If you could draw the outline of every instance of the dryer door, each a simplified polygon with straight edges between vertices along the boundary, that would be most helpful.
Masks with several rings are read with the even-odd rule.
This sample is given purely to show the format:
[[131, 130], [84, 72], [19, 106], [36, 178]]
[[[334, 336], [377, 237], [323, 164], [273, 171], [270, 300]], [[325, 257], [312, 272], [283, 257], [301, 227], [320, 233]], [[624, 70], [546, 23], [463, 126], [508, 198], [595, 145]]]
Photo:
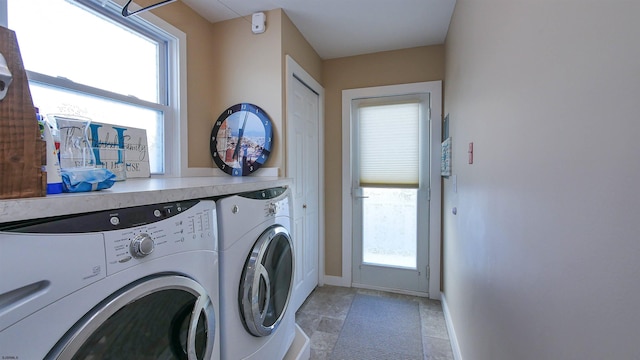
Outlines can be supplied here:
[[202, 286], [191, 279], [181, 276], [169, 275], [140, 280], [123, 289], [101, 303], [77, 323], [48, 355], [48, 359], [210, 359], [213, 351], [215, 334], [215, 317], [212, 302]]
[[239, 295], [239, 304], [245, 327], [250, 334], [257, 337], [267, 336], [276, 330], [286, 311], [291, 294], [293, 282], [293, 260], [292, 241], [289, 233], [283, 226], [275, 225], [263, 232], [256, 242], [245, 264], [240, 284]]

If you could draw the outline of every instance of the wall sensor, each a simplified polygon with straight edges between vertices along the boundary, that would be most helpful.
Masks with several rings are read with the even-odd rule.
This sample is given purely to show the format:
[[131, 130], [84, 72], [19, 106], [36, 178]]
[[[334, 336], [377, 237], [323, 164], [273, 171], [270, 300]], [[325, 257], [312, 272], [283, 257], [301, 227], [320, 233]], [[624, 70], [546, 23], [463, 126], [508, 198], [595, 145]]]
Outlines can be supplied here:
[[257, 12], [252, 15], [252, 31], [255, 35], [256, 34], [264, 33], [266, 29], [266, 18], [265, 13], [261, 12]]

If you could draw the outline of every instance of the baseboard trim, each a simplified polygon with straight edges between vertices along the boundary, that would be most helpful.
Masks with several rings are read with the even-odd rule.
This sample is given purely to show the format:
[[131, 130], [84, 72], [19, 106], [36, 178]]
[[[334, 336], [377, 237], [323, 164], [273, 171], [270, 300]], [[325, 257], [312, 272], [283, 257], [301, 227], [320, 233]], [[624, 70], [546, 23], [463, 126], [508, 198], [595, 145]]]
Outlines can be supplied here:
[[463, 360], [460, 349], [456, 334], [450, 314], [445, 295], [444, 293], [441, 293], [441, 301], [444, 315], [447, 329], [449, 334], [450, 341], [452, 349], [454, 360]]

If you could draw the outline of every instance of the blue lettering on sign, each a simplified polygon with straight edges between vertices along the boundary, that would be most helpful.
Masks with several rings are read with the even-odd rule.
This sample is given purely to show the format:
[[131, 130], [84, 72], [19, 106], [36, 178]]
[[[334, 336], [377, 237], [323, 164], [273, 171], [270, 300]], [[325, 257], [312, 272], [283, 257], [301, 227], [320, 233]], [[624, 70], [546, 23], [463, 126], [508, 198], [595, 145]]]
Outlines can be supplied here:
[[96, 159], [96, 164], [99, 165], [103, 165], [100, 158], [99, 148], [99, 144], [98, 129], [103, 126], [102, 125], [96, 124], [91, 123], [89, 126], [92, 139], [91, 145]]
[[[89, 125], [92, 140], [91, 143], [96, 160], [96, 165], [104, 165], [100, 157], [100, 148], [113, 148], [117, 146], [118, 149], [125, 149], [125, 143], [124, 132], [128, 129], [126, 128], [111, 126], [116, 132], [117, 144], [111, 143], [109, 142], [108, 135], [106, 140], [101, 143], [98, 132], [99, 128], [103, 127], [103, 125], [93, 123]], [[120, 164], [124, 162], [123, 158], [124, 154], [123, 152], [118, 152], [118, 159], [116, 164]]]
[[[124, 132], [128, 129], [113, 126], [113, 129], [117, 131], [118, 147], [120, 149], [124, 149], [125, 147], [124, 136]], [[123, 163], [124, 159], [122, 158], [123, 156], [123, 152], [118, 152], [118, 159], [117, 164]]]

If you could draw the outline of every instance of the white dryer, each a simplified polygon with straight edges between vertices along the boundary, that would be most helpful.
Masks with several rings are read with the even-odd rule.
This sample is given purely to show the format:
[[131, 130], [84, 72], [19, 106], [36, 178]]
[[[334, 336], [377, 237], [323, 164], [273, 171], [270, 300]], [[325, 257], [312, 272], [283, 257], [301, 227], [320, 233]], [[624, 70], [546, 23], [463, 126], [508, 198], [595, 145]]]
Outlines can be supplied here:
[[33, 222], [2, 225], [0, 238], [0, 359], [220, 359], [219, 322], [217, 228], [215, 202], [210, 200], [194, 200], [128, 208]]
[[275, 360], [282, 359], [291, 345], [295, 336], [295, 315], [293, 309], [287, 308], [293, 287], [294, 271], [294, 251], [291, 236], [291, 214], [290, 191], [286, 188], [273, 188], [254, 192], [244, 193], [217, 200], [219, 238], [220, 272], [221, 348], [222, 360], [231, 360], [249, 359], [258, 360]]

